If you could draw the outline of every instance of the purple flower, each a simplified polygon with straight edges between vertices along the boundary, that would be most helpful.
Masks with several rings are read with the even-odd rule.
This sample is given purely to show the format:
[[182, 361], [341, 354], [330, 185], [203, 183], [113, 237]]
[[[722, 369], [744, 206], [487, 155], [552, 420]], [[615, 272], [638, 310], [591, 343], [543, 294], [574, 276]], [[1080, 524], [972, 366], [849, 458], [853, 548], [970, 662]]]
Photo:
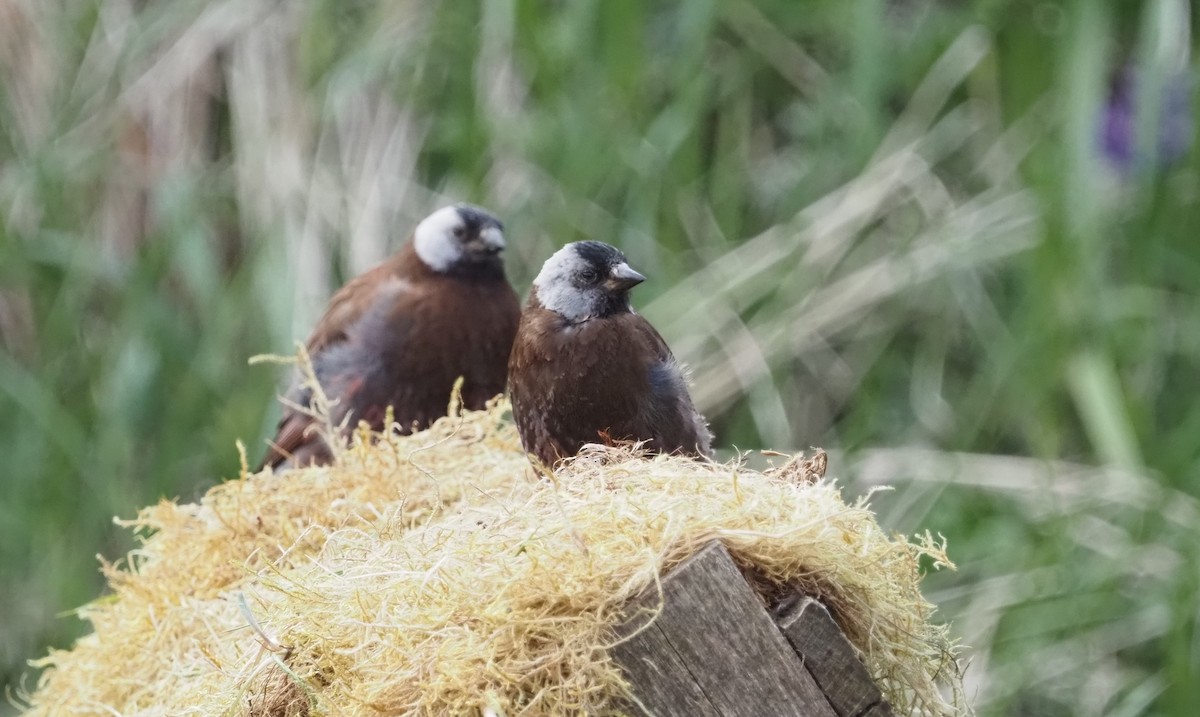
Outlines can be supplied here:
[[1114, 75], [1101, 120], [1099, 131], [1099, 146], [1104, 156], [1120, 171], [1127, 172], [1148, 165], [1159, 168], [1167, 168], [1182, 159], [1190, 149], [1193, 137], [1193, 125], [1191, 111], [1191, 80], [1187, 72], [1176, 72], [1164, 78], [1158, 98], [1158, 126], [1154, 140], [1155, 156], [1150, 158], [1139, 156], [1138, 120], [1139, 110], [1137, 103], [1143, 99], [1139, 94], [1139, 73], [1131, 66], [1127, 65]]

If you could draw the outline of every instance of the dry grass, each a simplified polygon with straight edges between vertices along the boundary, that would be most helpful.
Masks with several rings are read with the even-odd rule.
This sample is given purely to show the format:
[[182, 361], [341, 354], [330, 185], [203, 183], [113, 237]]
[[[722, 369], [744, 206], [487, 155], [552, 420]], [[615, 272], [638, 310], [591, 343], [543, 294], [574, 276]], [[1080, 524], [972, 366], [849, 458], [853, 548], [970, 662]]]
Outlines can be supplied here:
[[919, 591], [919, 558], [948, 563], [941, 546], [926, 538], [913, 542], [884, 534], [863, 502], [845, 504], [834, 481], [795, 480], [795, 464], [765, 473], [671, 457], [644, 458], [624, 449], [595, 449], [550, 479], [534, 473], [521, 451], [504, 403], [444, 420], [414, 436], [355, 441], [333, 467], [251, 475], [217, 486], [195, 506], [164, 502], [145, 509], [132, 524], [145, 538], [121, 566], [104, 565], [113, 593], [81, 611], [96, 629], [69, 651], [53, 652], [31, 702], [32, 714], [153, 714], [354, 715], [452, 713], [554, 714], [602, 711], [623, 688], [620, 672], [606, 654], [625, 602], [712, 538], [724, 542], [738, 561], [776, 584], [794, 584], [825, 599], [900, 713], [943, 715], [963, 713], [953, 647]]

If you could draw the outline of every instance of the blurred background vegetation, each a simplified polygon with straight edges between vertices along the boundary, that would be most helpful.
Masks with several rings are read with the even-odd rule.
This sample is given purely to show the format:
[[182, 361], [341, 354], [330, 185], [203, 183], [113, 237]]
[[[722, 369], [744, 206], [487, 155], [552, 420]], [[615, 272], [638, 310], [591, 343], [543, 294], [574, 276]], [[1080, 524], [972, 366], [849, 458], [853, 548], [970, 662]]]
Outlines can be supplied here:
[[981, 715], [1195, 715], [1200, 701], [1200, 400], [1200, 165], [1193, 140], [1196, 18], [1186, 0], [1123, 2], [1004, 0], [695, 0], [679, 4], [625, 0], [443, 2], [342, 0], [0, 0], [0, 672], [10, 688], [48, 646], [67, 646], [85, 627], [66, 612], [100, 594], [96, 554], [117, 560], [134, 544], [111, 520], [164, 497], [190, 500], [239, 469], [235, 441], [243, 438], [254, 461], [277, 415], [278, 369], [246, 365], [250, 354], [291, 351], [339, 283], [393, 250], [428, 210], [460, 198], [492, 207], [508, 223], [510, 274], [522, 294], [545, 256], [566, 241], [590, 238], [619, 244], [650, 279], [634, 299], [694, 370], [695, 394], [726, 449], [827, 447], [848, 493], [893, 485], [874, 501], [888, 528], [945, 534], [960, 570], [930, 575], [927, 591], [969, 649], [968, 685]]

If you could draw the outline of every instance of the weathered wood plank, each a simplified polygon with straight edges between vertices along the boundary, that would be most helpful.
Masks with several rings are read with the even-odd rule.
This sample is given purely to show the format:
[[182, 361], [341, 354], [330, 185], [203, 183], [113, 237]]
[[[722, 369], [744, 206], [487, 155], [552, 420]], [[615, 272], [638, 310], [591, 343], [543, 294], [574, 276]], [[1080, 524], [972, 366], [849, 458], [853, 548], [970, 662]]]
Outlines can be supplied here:
[[[690, 714], [705, 717], [720, 717], [720, 713], [706, 697], [657, 625], [652, 624], [613, 648], [612, 656], [623, 668], [634, 694], [651, 711], [647, 712], [636, 704], [626, 703], [619, 705], [623, 711], [636, 716], [648, 715]], [[648, 617], [638, 616], [626, 625], [625, 635], [632, 633], [632, 627], [644, 624]]]
[[[669, 649], [680, 662], [675, 666], [669, 658], [655, 662], [664, 675], [682, 665], [717, 714], [729, 717], [769, 715], [807, 715], [813, 717], [836, 717], [836, 713], [721, 544], [715, 542], [676, 568], [663, 582], [663, 610], [653, 624], [658, 636], [647, 630], [624, 645], [624, 654], [618, 658], [646, 708], [659, 717], [698, 714], [694, 708], [683, 704], [675, 691], [658, 686], [647, 689], [637, 657], [630, 663], [629, 653], [664, 654]], [[660, 636], [665, 644], [652, 645]]]
[[894, 717], [894, 713], [889, 703], [883, 701], [874, 705], [861, 714], [859, 717]]
[[873, 706], [880, 704], [890, 712], [890, 708], [882, 700], [882, 695], [845, 635], [824, 606], [810, 597], [804, 597], [791, 609], [778, 618], [778, 625], [837, 713], [839, 717], [864, 717]]

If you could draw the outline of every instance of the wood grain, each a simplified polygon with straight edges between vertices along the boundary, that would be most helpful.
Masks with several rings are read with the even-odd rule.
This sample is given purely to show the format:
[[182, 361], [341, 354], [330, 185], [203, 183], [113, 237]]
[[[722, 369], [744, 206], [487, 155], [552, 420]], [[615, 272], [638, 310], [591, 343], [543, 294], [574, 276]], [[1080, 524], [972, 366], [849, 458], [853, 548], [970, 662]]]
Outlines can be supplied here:
[[858, 717], [894, 717], [894, 713], [888, 702], [882, 701], [869, 708]]
[[[674, 715], [714, 714], [731, 717], [770, 715], [808, 715], [812, 717], [835, 717], [836, 713], [722, 545], [716, 541], [676, 568], [663, 582], [663, 610], [652, 625], [616, 649], [616, 657], [645, 708], [632, 710], [635, 714]], [[634, 605], [657, 605], [657, 594], [642, 595]], [[691, 677], [691, 687], [681, 674], [680, 667]], [[645, 617], [632, 621], [644, 625]]]
[[[661, 631], [652, 624], [627, 641], [619, 644], [612, 651], [613, 658], [622, 666], [637, 698], [650, 712], [634, 703], [625, 702], [619, 708], [632, 715], [656, 715], [687, 714], [702, 717], [720, 717], [721, 713], [712, 705]], [[647, 618], [636, 618], [629, 625], [644, 623]]]
[[804, 597], [790, 610], [778, 618], [779, 627], [814, 678], [839, 717], [864, 717], [873, 706], [881, 704], [890, 711], [879, 690], [843, 632], [823, 605], [810, 597]]

